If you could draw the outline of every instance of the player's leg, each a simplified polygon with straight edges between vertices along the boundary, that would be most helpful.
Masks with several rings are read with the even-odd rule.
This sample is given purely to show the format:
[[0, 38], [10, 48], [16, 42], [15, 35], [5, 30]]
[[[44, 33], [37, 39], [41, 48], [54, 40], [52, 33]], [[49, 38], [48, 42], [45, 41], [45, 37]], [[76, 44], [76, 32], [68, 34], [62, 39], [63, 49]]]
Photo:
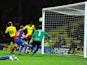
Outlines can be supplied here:
[[23, 52], [25, 53], [29, 53], [29, 49], [31, 48], [31, 44], [29, 44], [30, 38], [26, 37], [28, 38], [24, 38], [24, 40], [23, 38], [24, 44]]
[[35, 48], [36, 50], [37, 45], [32, 45], [31, 50], [31, 52], [34, 52]]
[[29, 49], [29, 45], [27, 41], [24, 41], [24, 45], [23, 50], [24, 53], [29, 53], [29, 51], [28, 51]]
[[0, 60], [5, 60], [6, 58], [4, 56], [0, 56]]
[[26, 36], [28, 37], [24, 40], [28, 41], [28, 45], [30, 41], [32, 37], [32, 36]]
[[31, 51], [33, 54], [34, 51], [37, 46], [35, 41], [34, 40], [31, 44]]
[[19, 46], [18, 53], [20, 56], [20, 52], [21, 53], [24, 46], [23, 44], [23, 40], [19, 39], [17, 40], [16, 41], [17, 45]]
[[11, 48], [11, 52], [13, 55], [14, 51], [14, 49], [15, 51], [17, 47], [16, 46], [13, 38], [11, 38], [12, 43], [13, 41], [13, 46]]
[[0, 60], [5, 60], [10, 58], [10, 56], [0, 56]]
[[37, 46], [32, 55], [33, 55], [39, 50], [41, 43], [42, 42], [34, 41], [36, 43], [35, 46]]

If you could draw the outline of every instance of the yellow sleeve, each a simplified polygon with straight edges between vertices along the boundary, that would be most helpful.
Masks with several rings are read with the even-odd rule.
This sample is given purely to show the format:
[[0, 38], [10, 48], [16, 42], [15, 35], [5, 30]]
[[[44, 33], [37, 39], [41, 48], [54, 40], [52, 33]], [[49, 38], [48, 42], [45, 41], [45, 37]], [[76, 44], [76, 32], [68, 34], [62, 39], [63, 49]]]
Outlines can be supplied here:
[[5, 33], [8, 33], [8, 26], [5, 31]]
[[27, 25], [23, 27], [23, 30], [27, 29]]

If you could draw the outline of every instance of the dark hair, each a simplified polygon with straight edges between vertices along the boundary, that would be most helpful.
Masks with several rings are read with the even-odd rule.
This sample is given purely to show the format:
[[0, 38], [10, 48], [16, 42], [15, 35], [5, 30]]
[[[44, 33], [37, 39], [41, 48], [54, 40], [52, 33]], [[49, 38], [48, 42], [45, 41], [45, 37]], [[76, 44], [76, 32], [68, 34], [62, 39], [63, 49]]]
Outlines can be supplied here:
[[40, 25], [39, 24], [38, 29], [42, 29], [42, 25]]
[[13, 24], [10, 20], [10, 22], [8, 22], [7, 26], [11, 26]]

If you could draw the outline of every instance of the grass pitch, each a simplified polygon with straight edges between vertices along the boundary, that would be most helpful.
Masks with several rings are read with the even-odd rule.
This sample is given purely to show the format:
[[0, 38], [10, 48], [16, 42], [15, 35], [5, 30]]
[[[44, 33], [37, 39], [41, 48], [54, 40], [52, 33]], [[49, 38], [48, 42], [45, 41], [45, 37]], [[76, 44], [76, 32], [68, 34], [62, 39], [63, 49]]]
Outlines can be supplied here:
[[[0, 65], [87, 65], [87, 58], [84, 58], [80, 56], [76, 56], [72, 55], [74, 56], [70, 55], [59, 55], [47, 54], [41, 55], [43, 54], [38, 54], [38, 53], [33, 56], [30, 54], [24, 55], [26, 54], [18, 55], [16, 52], [16, 55], [19, 59], [19, 61], [13, 60], [15, 61], [7, 60], [0, 60]], [[1, 49], [0, 54], [0, 56], [9, 55], [9, 51], [2, 51]]]

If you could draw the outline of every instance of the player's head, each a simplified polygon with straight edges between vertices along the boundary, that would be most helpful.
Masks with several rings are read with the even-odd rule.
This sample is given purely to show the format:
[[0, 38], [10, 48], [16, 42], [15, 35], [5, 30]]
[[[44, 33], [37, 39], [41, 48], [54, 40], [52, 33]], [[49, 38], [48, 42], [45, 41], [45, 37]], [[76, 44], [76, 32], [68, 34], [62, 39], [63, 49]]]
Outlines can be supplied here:
[[23, 25], [20, 25], [20, 29], [23, 29]]
[[42, 25], [40, 25], [39, 24], [38, 29], [42, 29]]
[[13, 24], [10, 20], [7, 25], [8, 26], [12, 26]]
[[30, 26], [34, 25], [33, 24], [32, 20], [30, 23]]

